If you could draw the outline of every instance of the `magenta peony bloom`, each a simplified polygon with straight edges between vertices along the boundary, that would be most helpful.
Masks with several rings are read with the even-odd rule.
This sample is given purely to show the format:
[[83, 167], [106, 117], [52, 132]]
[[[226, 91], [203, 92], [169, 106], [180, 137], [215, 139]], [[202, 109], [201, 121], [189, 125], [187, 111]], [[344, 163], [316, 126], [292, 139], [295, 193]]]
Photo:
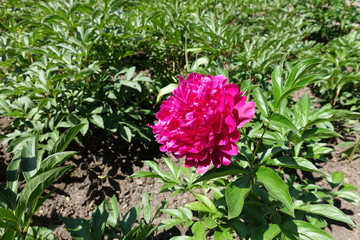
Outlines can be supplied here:
[[153, 125], [148, 125], [152, 128], [158, 143], [161, 144], [160, 150], [164, 152], [171, 153], [177, 158], [186, 157], [185, 167], [197, 166], [197, 172], [201, 174], [207, 170], [212, 162], [217, 169], [222, 165], [229, 165], [231, 162], [231, 156], [238, 155], [238, 148], [236, 144], [240, 137], [240, 132], [236, 129], [243, 126], [252, 119], [255, 113], [255, 102], [246, 102], [246, 98], [236, 84], [229, 84], [225, 76], [221, 75], [214, 76], [192, 73], [185, 80], [180, 77], [180, 83], [167, 100], [163, 101], [159, 111], [156, 115], [158, 121]]

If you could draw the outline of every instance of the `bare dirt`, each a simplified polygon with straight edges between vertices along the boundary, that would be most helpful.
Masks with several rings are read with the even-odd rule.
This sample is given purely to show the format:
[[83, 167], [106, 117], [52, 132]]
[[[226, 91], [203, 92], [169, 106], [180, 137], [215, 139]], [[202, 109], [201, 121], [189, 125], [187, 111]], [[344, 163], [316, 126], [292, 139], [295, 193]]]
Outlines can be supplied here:
[[[145, 171], [149, 170], [148, 166], [141, 161], [146, 160], [156, 160], [161, 166], [165, 166], [157, 149], [157, 144], [146, 148], [140, 145], [123, 145], [119, 139], [112, 137], [97, 137], [81, 146], [75, 145], [70, 148], [79, 152], [74, 157], [66, 163], [74, 166], [71, 170], [54, 184], [55, 192], [37, 211], [32, 224], [43, 226], [56, 226], [54, 233], [59, 239], [72, 239], [62, 223], [61, 217], [81, 218], [90, 219], [95, 207], [105, 199], [110, 199], [114, 194], [118, 199], [122, 216], [132, 207], [141, 202], [143, 194], [150, 192], [153, 206], [157, 206], [164, 200], [168, 200], [170, 209], [181, 206], [193, 200], [190, 195], [179, 195], [174, 197], [167, 193], [158, 193], [161, 185], [151, 178], [133, 179], [128, 176], [137, 171]], [[342, 148], [337, 152], [333, 153], [332, 158], [329, 162], [322, 165], [322, 169], [327, 172], [339, 171], [345, 173], [345, 181], [360, 188], [360, 180], [359, 176], [360, 166], [360, 158], [358, 154], [351, 162], [340, 159], [340, 152]], [[360, 227], [353, 228], [337, 222], [331, 222], [325, 230], [337, 240], [355, 240], [360, 239]], [[338, 201], [337, 204], [359, 227], [360, 223], [360, 208], [343, 201]], [[153, 239], [169, 239], [173, 236], [185, 233], [185, 229], [173, 229], [154, 233]], [[0, 181], [5, 182], [5, 167], [11, 158], [10, 154], [3, 150], [0, 154], [0, 160], [1, 168]], [[10, 119], [0, 119], [0, 134]], [[176, 161], [178, 166], [183, 164], [180, 159]], [[160, 217], [155, 223], [159, 223], [164, 217]], [[355, 193], [360, 194], [359, 189]]]

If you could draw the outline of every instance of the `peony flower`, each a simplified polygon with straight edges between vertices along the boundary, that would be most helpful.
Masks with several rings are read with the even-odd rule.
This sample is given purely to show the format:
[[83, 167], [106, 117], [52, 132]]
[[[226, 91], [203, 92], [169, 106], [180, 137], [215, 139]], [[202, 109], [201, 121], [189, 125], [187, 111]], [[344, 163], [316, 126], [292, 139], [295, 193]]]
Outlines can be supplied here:
[[152, 129], [158, 143], [161, 144], [160, 150], [167, 153], [171, 153], [177, 158], [186, 157], [185, 164], [186, 167], [196, 166], [199, 174], [204, 173], [209, 167], [211, 163], [218, 168], [222, 165], [229, 165], [231, 162], [231, 156], [238, 155], [238, 148], [236, 144], [240, 137], [239, 129], [252, 119], [255, 113], [255, 102], [246, 102], [246, 98], [236, 84], [229, 84], [227, 78], [222, 75], [215, 76], [192, 73], [186, 79], [180, 78], [179, 86], [173, 91], [171, 96], [161, 104], [160, 109], [156, 116], [158, 120], [154, 125], [149, 125]]

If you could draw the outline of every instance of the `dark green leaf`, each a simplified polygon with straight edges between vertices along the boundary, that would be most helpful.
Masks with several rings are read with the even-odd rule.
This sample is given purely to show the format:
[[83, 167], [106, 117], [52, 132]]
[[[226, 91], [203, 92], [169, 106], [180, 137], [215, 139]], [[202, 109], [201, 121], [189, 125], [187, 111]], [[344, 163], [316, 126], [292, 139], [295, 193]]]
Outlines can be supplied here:
[[96, 240], [100, 240], [103, 239], [103, 233], [105, 229], [107, 220], [108, 218], [108, 214], [105, 209], [105, 201], [104, 201], [99, 205], [98, 205], [94, 213], [93, 214], [91, 224], [92, 239]]
[[230, 218], [234, 218], [240, 215], [241, 212], [244, 204], [245, 199], [247, 195], [251, 189], [250, 182], [249, 183], [250, 178], [247, 176], [238, 179], [234, 182], [228, 184], [225, 191], [225, 197], [228, 209], [228, 217]]
[[89, 221], [82, 219], [62, 218], [62, 220], [65, 224], [67, 231], [69, 231], [74, 240], [82, 240], [93, 239], [91, 235], [91, 229]]
[[251, 240], [271, 240], [275, 238], [281, 231], [281, 229], [279, 225], [275, 224], [266, 224], [266, 225], [258, 229], [257, 229], [252, 233]]

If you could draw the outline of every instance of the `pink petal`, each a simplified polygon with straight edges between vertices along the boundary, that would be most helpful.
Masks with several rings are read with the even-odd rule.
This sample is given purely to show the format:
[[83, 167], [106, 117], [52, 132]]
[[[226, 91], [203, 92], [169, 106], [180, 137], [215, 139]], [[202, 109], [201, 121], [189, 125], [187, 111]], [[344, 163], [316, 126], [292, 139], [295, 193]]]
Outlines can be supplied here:
[[251, 101], [249, 102], [248, 102], [243, 106], [238, 109], [237, 108], [238, 120], [238, 124], [237, 128], [241, 128], [242, 127], [254, 117], [255, 113], [255, 109], [256, 103]]
[[225, 92], [226, 93], [227, 93], [231, 95], [233, 97], [237, 94], [239, 93], [239, 89], [237, 85], [235, 84], [227, 84], [224, 86]]
[[239, 140], [240, 136], [240, 132], [237, 130], [235, 130], [235, 131], [229, 134], [228, 137], [229, 135], [229, 140], [232, 142], [237, 142]]
[[226, 145], [222, 146], [218, 146], [218, 149], [227, 154], [232, 155], [237, 155], [238, 153], [238, 148], [234, 143], [230, 142]]
[[236, 128], [236, 122], [234, 116], [231, 114], [229, 114], [225, 119], [226, 126], [228, 130], [228, 133], [233, 132]]

